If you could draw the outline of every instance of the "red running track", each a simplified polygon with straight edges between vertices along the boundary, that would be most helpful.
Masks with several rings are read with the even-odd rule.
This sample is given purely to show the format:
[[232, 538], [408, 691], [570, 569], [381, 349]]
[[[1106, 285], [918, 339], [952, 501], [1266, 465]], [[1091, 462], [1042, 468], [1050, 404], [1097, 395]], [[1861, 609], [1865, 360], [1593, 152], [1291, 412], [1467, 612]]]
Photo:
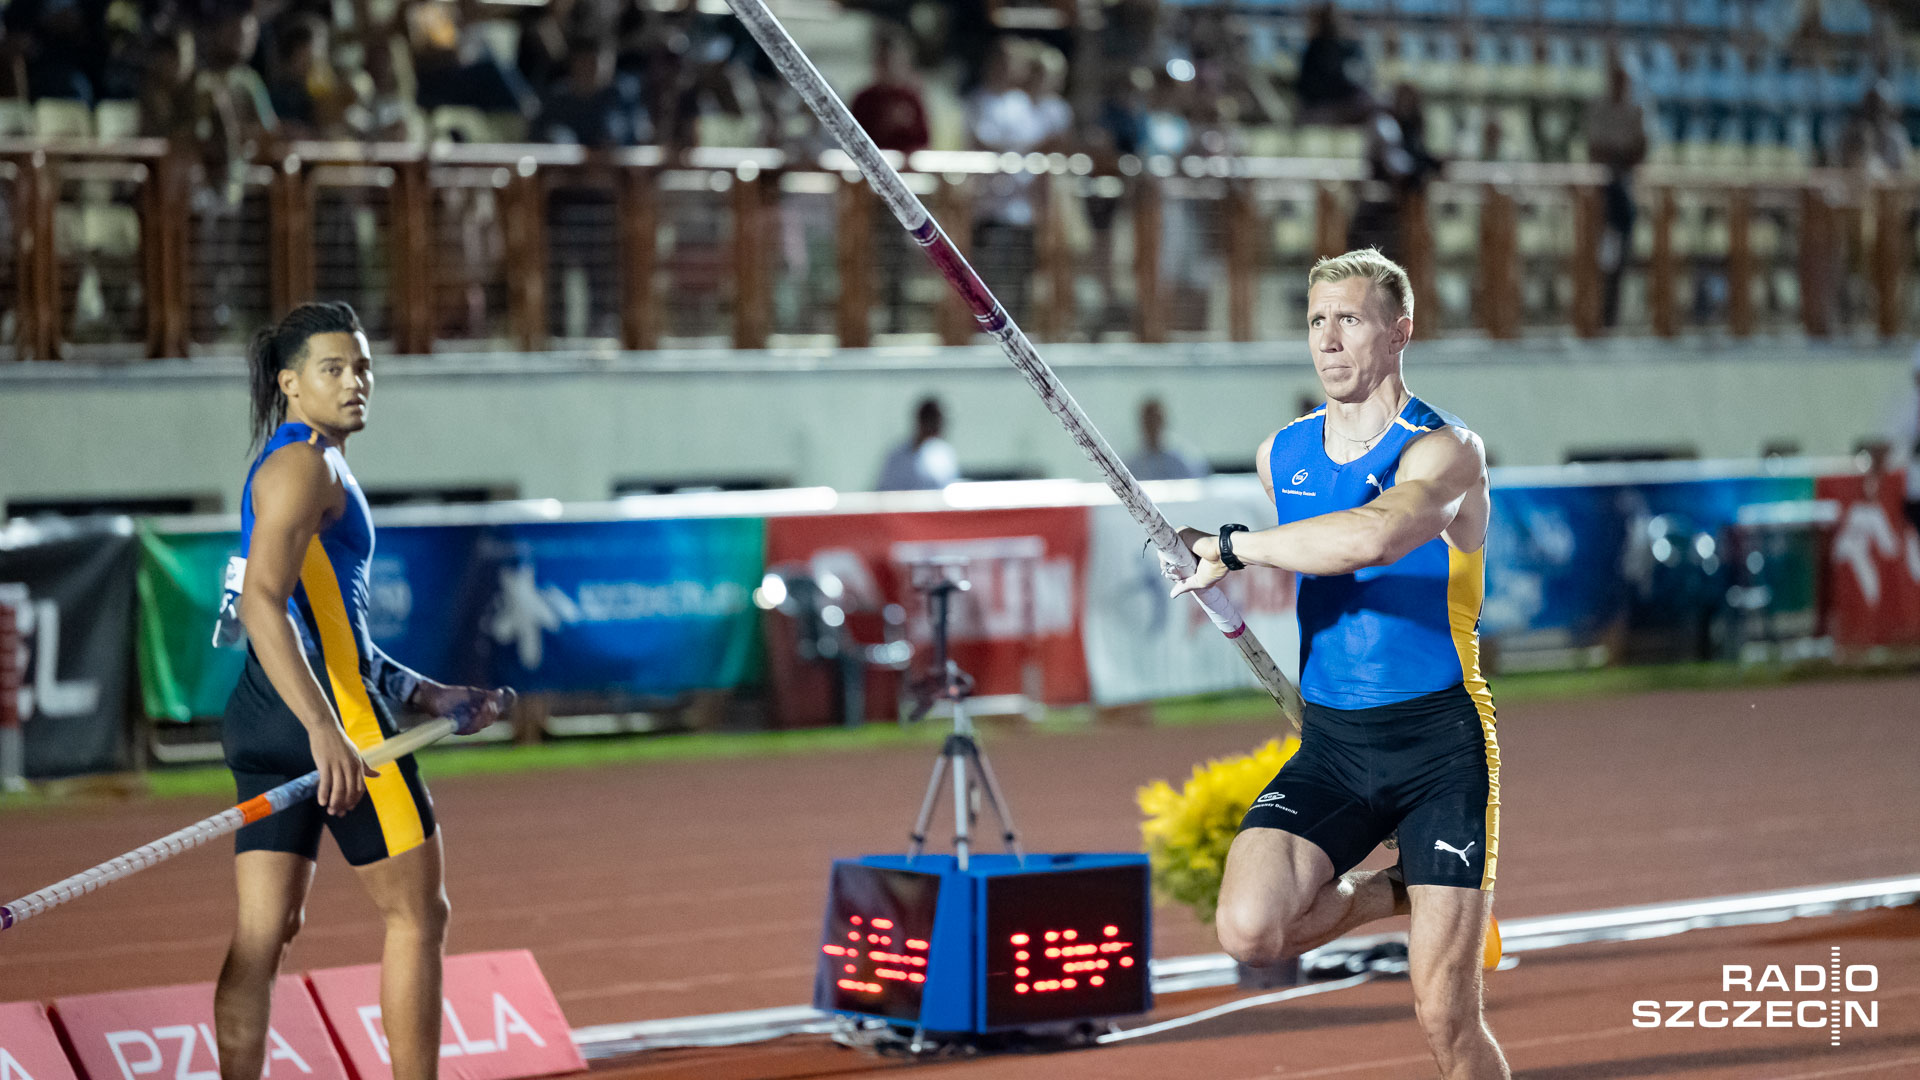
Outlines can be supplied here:
[[[826, 869], [831, 857], [900, 849], [932, 764], [932, 747], [635, 765], [565, 772], [450, 778], [433, 783], [449, 851], [453, 951], [532, 948], [575, 1026], [800, 1003], [808, 996]], [[1503, 835], [1498, 913], [1514, 917], [1920, 872], [1914, 777], [1920, 758], [1919, 679], [1905, 678], [1520, 705], [1502, 709]], [[1539, 953], [1491, 982], [1490, 1012], [1522, 1076], [1821, 1077], [1920, 1076], [1919, 927], [1904, 913], [1697, 934], [1670, 941]], [[1135, 1044], [1064, 1055], [930, 1066], [935, 1073], [1071, 1076], [1430, 1076], [1404, 982], [1383, 982], [1317, 999], [1261, 1009]], [[9, 931], [0, 940], [0, 1001], [212, 978], [234, 913], [229, 862], [209, 852], [178, 859]], [[1182, 779], [1197, 760], [1245, 750], [1278, 730], [1277, 721], [1180, 728], [1103, 727], [1052, 734], [990, 732], [984, 740], [1030, 847], [1040, 850], [1137, 849], [1135, 787], [1154, 778]], [[1817, 963], [1840, 933], [1883, 974], [1881, 1026], [1834, 1049], [1796, 1032], [1637, 1031], [1628, 1025], [1634, 999], [1713, 994], [1719, 963], [1762, 963], [1747, 951]], [[185, 799], [19, 811], [7, 814], [0, 894], [19, 895], [220, 808], [219, 800]], [[335, 855], [326, 854], [293, 965], [308, 968], [377, 961], [380, 937], [371, 906]], [[814, 1039], [753, 1049], [665, 1053], [621, 1069], [637, 1076], [806, 1076], [893, 1067]], [[1155, 945], [1162, 956], [1217, 950], [1210, 932], [1181, 909], [1160, 909]], [[1215, 992], [1166, 999], [1162, 1013], [1186, 1012], [1226, 999]]]

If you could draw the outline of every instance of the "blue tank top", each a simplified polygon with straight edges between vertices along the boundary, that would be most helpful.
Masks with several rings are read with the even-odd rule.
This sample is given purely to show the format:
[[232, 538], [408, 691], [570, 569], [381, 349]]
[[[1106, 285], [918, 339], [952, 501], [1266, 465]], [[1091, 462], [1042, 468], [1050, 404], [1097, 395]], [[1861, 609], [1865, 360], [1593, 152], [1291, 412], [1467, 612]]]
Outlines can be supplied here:
[[[1492, 697], [1480, 672], [1478, 624], [1483, 593], [1483, 551], [1458, 552], [1437, 536], [1393, 563], [1341, 575], [1300, 575], [1297, 606], [1301, 632], [1300, 690], [1308, 702], [1337, 709], [1357, 709], [1397, 703], [1463, 684], [1485, 716], [1491, 717]], [[1394, 485], [1402, 453], [1412, 441], [1443, 426], [1465, 426], [1457, 419], [1413, 397], [1377, 444], [1354, 461], [1337, 465], [1323, 449], [1325, 406], [1293, 421], [1274, 436], [1269, 463], [1278, 520], [1282, 524], [1362, 506]]]
[[379, 741], [378, 719], [369, 700], [367, 685], [374, 654], [366, 617], [369, 595], [369, 567], [374, 550], [374, 530], [367, 501], [338, 448], [324, 442], [316, 431], [303, 423], [283, 423], [268, 440], [247, 474], [241, 497], [241, 550], [249, 553], [255, 518], [251, 490], [256, 472], [273, 453], [298, 442], [320, 446], [327, 462], [342, 480], [346, 494], [344, 511], [311, 539], [302, 560], [299, 581], [289, 599], [289, 611], [299, 629], [303, 648], [317, 663], [315, 673], [330, 690], [349, 737], [364, 747], [363, 737]]

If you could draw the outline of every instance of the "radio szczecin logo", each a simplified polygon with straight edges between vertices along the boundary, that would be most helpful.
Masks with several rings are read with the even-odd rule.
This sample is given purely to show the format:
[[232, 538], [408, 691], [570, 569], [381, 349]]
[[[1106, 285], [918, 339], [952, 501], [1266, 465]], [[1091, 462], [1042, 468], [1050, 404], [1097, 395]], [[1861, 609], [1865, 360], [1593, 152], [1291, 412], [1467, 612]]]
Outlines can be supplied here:
[[1633, 1026], [1643, 1028], [1792, 1028], [1828, 1030], [1830, 1046], [1839, 1046], [1843, 1028], [1878, 1028], [1879, 1001], [1863, 997], [1879, 990], [1879, 973], [1876, 965], [1842, 965], [1839, 946], [1834, 946], [1828, 964], [1767, 965], [1757, 970], [1751, 965], [1723, 965], [1721, 969], [1721, 998], [1706, 1000], [1640, 1000], [1632, 1003]]

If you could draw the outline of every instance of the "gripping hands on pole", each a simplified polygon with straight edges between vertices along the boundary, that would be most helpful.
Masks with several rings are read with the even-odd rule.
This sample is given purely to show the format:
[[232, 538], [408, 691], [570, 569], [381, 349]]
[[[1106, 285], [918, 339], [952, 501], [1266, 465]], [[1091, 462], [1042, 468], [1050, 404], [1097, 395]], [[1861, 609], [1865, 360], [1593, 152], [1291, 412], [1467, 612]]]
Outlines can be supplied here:
[[[729, 4], [778, 69], [859, 168], [873, 188], [973, 312], [982, 329], [993, 338], [1098, 469], [1123, 506], [1148, 533], [1163, 560], [1184, 578], [1195, 572], [1196, 560], [1165, 518], [971, 266], [884, 157], [762, 0], [728, 0]], [[1300, 695], [1250, 631], [1233, 602], [1215, 586], [1192, 593], [1218, 629], [1234, 642], [1258, 678], [1297, 728], [1301, 709]]]
[[[316, 770], [206, 819], [0, 907], [0, 930], [147, 868], [315, 796], [319, 775]], [[453, 717], [425, 721], [367, 750], [363, 757], [368, 766], [383, 766], [453, 733], [458, 723]]]

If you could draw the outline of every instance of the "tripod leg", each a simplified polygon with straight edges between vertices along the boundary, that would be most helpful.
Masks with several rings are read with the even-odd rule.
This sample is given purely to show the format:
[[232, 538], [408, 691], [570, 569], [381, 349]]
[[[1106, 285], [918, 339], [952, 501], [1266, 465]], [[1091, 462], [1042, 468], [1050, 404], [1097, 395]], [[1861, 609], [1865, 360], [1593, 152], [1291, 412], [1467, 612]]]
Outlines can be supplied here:
[[922, 853], [934, 810], [935, 803], [948, 762], [948, 757], [944, 751], [936, 760], [930, 780], [910, 838], [911, 842], [908, 854], [909, 859], [916, 858]]
[[1003, 831], [1003, 841], [1008, 851], [1023, 861], [1024, 857], [1011, 814], [992, 769], [983, 751], [976, 742], [969, 740], [967, 750], [977, 767], [985, 797]]
[[972, 756], [964, 737], [957, 736], [948, 739], [948, 754], [951, 760], [955, 818], [955, 838], [954, 842], [958, 870], [964, 872], [968, 869], [970, 838], [969, 821], [971, 814], [969, 794], [973, 785], [966, 768], [968, 758]]

